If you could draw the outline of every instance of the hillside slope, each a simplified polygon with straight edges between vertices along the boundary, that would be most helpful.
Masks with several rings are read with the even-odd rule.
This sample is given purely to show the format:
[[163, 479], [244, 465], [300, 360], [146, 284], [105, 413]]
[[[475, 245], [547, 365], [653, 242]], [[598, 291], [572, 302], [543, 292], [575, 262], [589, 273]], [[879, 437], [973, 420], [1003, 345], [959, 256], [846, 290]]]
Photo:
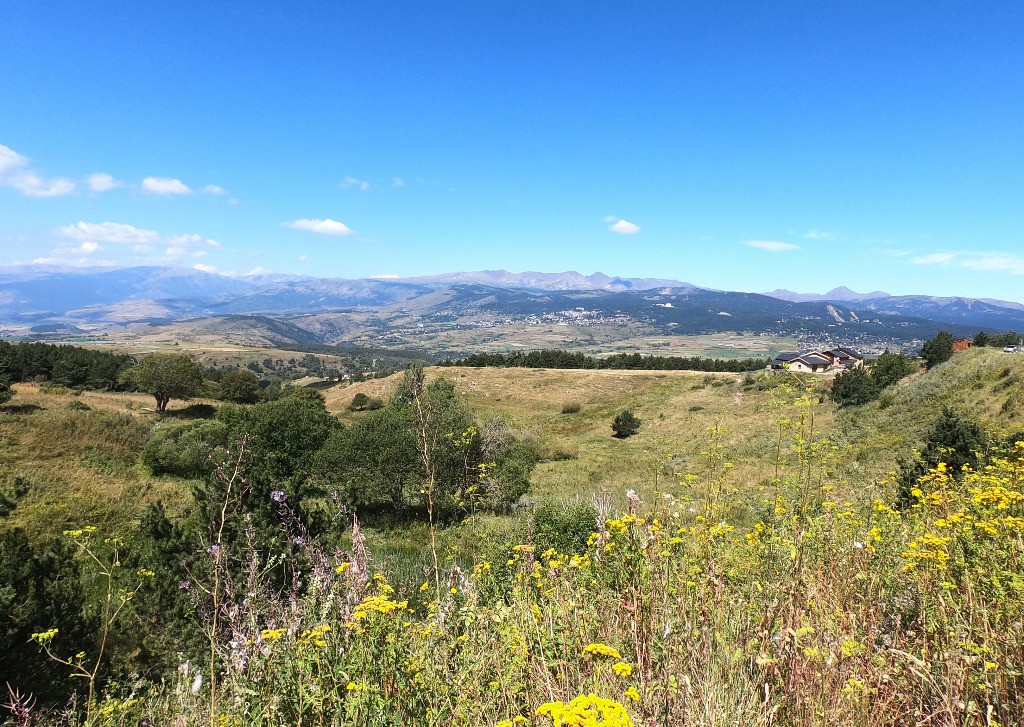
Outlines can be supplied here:
[[[691, 372], [596, 371], [437, 367], [427, 369], [428, 381], [440, 375], [455, 381], [457, 390], [483, 418], [500, 416], [538, 440], [545, 460], [534, 473], [533, 496], [588, 496], [603, 487], [620, 494], [628, 487], [649, 493], [674, 481], [676, 472], [695, 472], [704, 466], [702, 455], [713, 429], [734, 467], [730, 478], [737, 487], [754, 487], [773, 474], [773, 463], [779, 440], [779, 420], [801, 415], [811, 418], [810, 408], [794, 408], [799, 391], [783, 391], [779, 374], [710, 374]], [[914, 375], [890, 390], [879, 402], [840, 411], [827, 399], [830, 377], [805, 377], [814, 406], [812, 436], [829, 434], [839, 449], [832, 464], [837, 480], [848, 482], [851, 491], [873, 490], [899, 460], [910, 456], [944, 406], [950, 406], [998, 434], [1024, 428], [1024, 356], [1010, 355], [994, 349], [973, 349], [932, 370]], [[327, 391], [328, 408], [345, 418], [354, 417], [345, 408], [357, 392], [386, 400], [398, 385], [401, 375]], [[617, 411], [630, 407], [643, 422], [639, 435], [622, 441], [612, 438], [610, 424]], [[564, 403], [580, 403], [580, 413], [561, 414]]]

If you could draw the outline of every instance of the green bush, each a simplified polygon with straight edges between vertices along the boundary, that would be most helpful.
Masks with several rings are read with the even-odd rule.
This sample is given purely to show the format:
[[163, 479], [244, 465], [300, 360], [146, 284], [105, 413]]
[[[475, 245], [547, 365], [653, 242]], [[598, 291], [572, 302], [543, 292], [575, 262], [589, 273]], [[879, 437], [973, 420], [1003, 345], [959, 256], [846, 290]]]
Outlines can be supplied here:
[[578, 402], [569, 402], [562, 405], [561, 413], [566, 415], [579, 413], [582, 409], [582, 405]]
[[902, 352], [891, 352], [887, 350], [871, 364], [870, 374], [879, 386], [883, 388], [893, 385], [916, 370], [916, 363]]
[[537, 504], [533, 512], [534, 545], [539, 552], [553, 548], [560, 553], [573, 554], [582, 554], [586, 552], [589, 537], [596, 529], [597, 512], [593, 504], [581, 502], [559, 502], [547, 499]]
[[383, 407], [383, 402], [380, 398], [371, 397], [361, 391], [353, 396], [353, 398], [347, 408], [351, 411], [372, 411], [377, 410]]
[[214, 452], [228, 445], [228, 428], [223, 422], [199, 420], [180, 424], [159, 423], [155, 426], [142, 452], [142, 462], [154, 475], [169, 474], [187, 478], [205, 477], [215, 469]]
[[958, 477], [966, 467], [977, 468], [980, 459], [988, 450], [988, 439], [984, 430], [975, 422], [965, 418], [950, 408], [945, 407], [928, 432], [924, 446], [914, 460], [902, 462], [896, 477], [897, 493], [897, 505], [904, 510], [916, 504], [919, 498], [913, 493], [923, 475], [941, 463], [945, 464], [954, 477]]
[[841, 407], [862, 405], [878, 398], [880, 391], [879, 383], [861, 367], [846, 370], [833, 380], [831, 394], [834, 401]]
[[622, 439], [636, 434], [639, 430], [641, 423], [631, 410], [626, 409], [617, 414], [611, 426], [615, 437]]
[[253, 404], [260, 400], [261, 396], [259, 377], [253, 372], [247, 369], [226, 372], [219, 382], [219, 393], [222, 400], [234, 403], [245, 404]]

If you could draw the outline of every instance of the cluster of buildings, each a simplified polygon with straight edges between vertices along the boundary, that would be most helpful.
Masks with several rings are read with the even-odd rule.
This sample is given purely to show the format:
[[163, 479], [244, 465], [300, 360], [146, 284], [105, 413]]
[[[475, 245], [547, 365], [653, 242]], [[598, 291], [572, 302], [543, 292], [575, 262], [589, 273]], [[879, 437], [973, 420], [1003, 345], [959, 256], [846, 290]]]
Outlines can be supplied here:
[[791, 371], [814, 373], [821, 373], [844, 370], [864, 366], [864, 356], [855, 350], [845, 347], [836, 347], [826, 350], [800, 352], [796, 353], [781, 353], [769, 363], [769, 368], [773, 370], [787, 369]]

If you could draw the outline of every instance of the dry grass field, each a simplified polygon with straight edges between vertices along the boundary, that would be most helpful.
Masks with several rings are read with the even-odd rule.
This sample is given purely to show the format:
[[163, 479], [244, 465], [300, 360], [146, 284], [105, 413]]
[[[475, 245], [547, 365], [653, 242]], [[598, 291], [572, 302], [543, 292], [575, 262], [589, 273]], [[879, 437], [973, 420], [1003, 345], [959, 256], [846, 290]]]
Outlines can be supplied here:
[[[766, 464], [774, 461], [778, 432], [777, 421], [791, 396], [775, 396], [750, 385], [744, 374], [688, 372], [607, 371], [434, 367], [427, 369], [428, 381], [440, 376], [449, 378], [482, 420], [499, 416], [541, 444], [542, 462], [534, 472], [533, 497], [590, 497], [602, 488], [620, 497], [629, 488], [648, 495], [676, 481], [676, 473], [693, 472], [703, 466], [701, 457], [713, 429], [717, 429], [721, 443], [730, 453], [735, 481], [755, 481], [763, 477]], [[400, 375], [325, 391], [329, 409], [344, 418], [356, 417], [345, 409], [356, 392], [386, 400], [398, 384]], [[617, 412], [629, 407], [643, 423], [638, 434], [623, 441], [612, 436], [611, 423]], [[834, 405], [817, 406], [815, 427], [819, 433], [829, 431], [835, 420]], [[579, 413], [562, 414], [565, 404], [579, 404]], [[808, 380], [813, 385], [821, 386], [825, 380]]]
[[[645, 495], [664, 490], [682, 474], [700, 473], [712, 432], [733, 467], [728, 479], [741, 489], [754, 489], [775, 474], [775, 460], [780, 448], [789, 449], [799, 431], [815, 439], [827, 438], [834, 467], [823, 473], [852, 496], [871, 496], [899, 459], [909, 457], [944, 406], [951, 406], [994, 432], [1024, 431], [1024, 357], [990, 349], [978, 349], [961, 354], [929, 374], [916, 374], [886, 393], [880, 401], [840, 412], [826, 397], [831, 377], [795, 377], [764, 372], [745, 374], [689, 372], [600, 371], [439, 367], [427, 368], [428, 381], [441, 375], [451, 379], [481, 420], [499, 416], [541, 444], [542, 462], [534, 472], [532, 497], [589, 498], [603, 488], [620, 498], [627, 488]], [[401, 379], [401, 375], [326, 390], [328, 408], [347, 421], [358, 415], [345, 410], [355, 393], [387, 400]], [[610, 425], [616, 413], [628, 407], [643, 421], [639, 434], [622, 441], [613, 437]], [[579, 413], [562, 414], [563, 405], [576, 403]], [[798, 405], [802, 389], [807, 397]]]
[[[995, 431], [1007, 434], [1024, 429], [1024, 358], [992, 350], [972, 350], [927, 375], [917, 374], [886, 393], [881, 401], [840, 412], [823, 394], [829, 379], [808, 377], [804, 382], [811, 387], [803, 405], [794, 404], [801, 392], [777, 386], [779, 375], [686, 372], [598, 371], [428, 367], [428, 381], [442, 375], [452, 380], [482, 422], [499, 416], [539, 444], [541, 457], [527, 502], [545, 498], [589, 501], [603, 489], [619, 502], [629, 488], [648, 498], [656, 491], [680, 493], [680, 474], [704, 474], [706, 452], [713, 438], [732, 467], [727, 481], [738, 490], [753, 493], [774, 475], [778, 452], [792, 448], [796, 434], [828, 439], [833, 465], [821, 473], [852, 496], [871, 496], [900, 457], [908, 457], [944, 405], [949, 405]], [[86, 392], [79, 395], [22, 383], [14, 400], [0, 411], [0, 465], [8, 477], [27, 477], [34, 487], [7, 524], [45, 530], [91, 519], [128, 523], [146, 503], [162, 498], [173, 513], [188, 499], [188, 482], [148, 475], [137, 456], [157, 420], [151, 397], [140, 394]], [[402, 377], [394, 376], [325, 390], [328, 409], [348, 423], [359, 417], [346, 409], [356, 393], [387, 400]], [[612, 436], [611, 423], [617, 412], [629, 407], [643, 423], [638, 434], [623, 441]], [[173, 402], [168, 417], [175, 421], [195, 415], [192, 405], [205, 402]], [[203, 357], [230, 357], [255, 353], [226, 347], [202, 348]], [[259, 354], [278, 358], [291, 353], [266, 349]], [[578, 413], [561, 413], [566, 405], [579, 405]]]
[[[6, 479], [23, 478], [32, 484], [29, 493], [3, 525], [7, 527], [22, 527], [34, 534], [56, 534], [66, 528], [95, 523], [109, 524], [112, 529], [128, 529], [145, 505], [161, 499], [172, 513], [180, 513], [189, 496], [188, 484], [175, 478], [152, 477], [139, 462], [139, 454], [158, 418], [153, 412], [154, 398], [143, 394], [87, 392], [79, 394], [27, 384], [15, 385], [16, 398], [0, 412], [0, 468]], [[213, 402], [194, 401], [187, 403], [174, 400], [168, 410], [168, 419], [187, 418], [194, 405]]]

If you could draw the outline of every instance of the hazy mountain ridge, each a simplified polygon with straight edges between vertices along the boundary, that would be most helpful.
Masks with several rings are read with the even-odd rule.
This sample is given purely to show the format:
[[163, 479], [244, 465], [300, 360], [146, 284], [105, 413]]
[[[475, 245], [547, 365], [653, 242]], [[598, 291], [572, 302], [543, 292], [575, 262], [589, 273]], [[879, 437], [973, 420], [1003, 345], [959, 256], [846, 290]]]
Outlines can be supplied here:
[[[958, 335], [971, 336], [983, 327], [995, 331], [1024, 330], [1024, 304], [956, 297], [892, 296], [878, 291], [862, 294], [841, 286], [823, 295], [777, 290], [770, 294], [716, 291], [669, 279], [614, 277], [602, 274], [478, 271], [402, 279], [386, 278], [346, 279], [262, 274], [239, 278], [180, 268], [142, 267], [118, 269], [53, 270], [34, 267], [26, 270], [0, 269], [0, 321], [19, 326], [89, 326], [96, 330], [135, 323], [180, 324], [194, 335], [205, 337], [237, 327], [243, 340], [331, 343], [354, 335], [361, 327], [384, 339], [390, 329], [468, 329], [515, 323], [585, 327], [637, 325], [659, 335], [744, 331], [794, 336], [833, 336], [853, 340], [921, 340], [946, 327]], [[278, 330], [266, 323], [248, 331], [244, 316], [288, 323]]]
[[463, 272], [408, 278], [404, 281], [417, 283], [451, 285], [460, 284], [478, 284], [499, 287], [508, 287], [535, 290], [604, 290], [608, 291], [645, 290], [672, 287], [693, 287], [686, 283], [672, 279], [632, 278], [612, 277], [599, 272], [586, 276], [574, 271], [569, 271], [558, 273], [545, 273], [530, 271], [519, 273], [513, 273], [503, 270], [491, 270], [487, 271]]
[[773, 297], [794, 302], [840, 302], [856, 311], [891, 316], [907, 316], [927, 319], [950, 324], [960, 323], [992, 328], [1012, 328], [1021, 324], [1020, 312], [1024, 310], [1024, 305], [1014, 302], [991, 299], [978, 299], [965, 297], [913, 295], [895, 296], [879, 291], [868, 293], [858, 293], [845, 287], [840, 287], [823, 294], [803, 294], [781, 289], [766, 294]]
[[893, 297], [882, 291], [875, 291], [868, 293], [858, 293], [844, 286], [840, 286], [831, 290], [824, 294], [808, 293], [798, 293], [783, 289], [777, 289], [764, 295], [792, 302], [808, 302], [827, 301], [850, 302]]

